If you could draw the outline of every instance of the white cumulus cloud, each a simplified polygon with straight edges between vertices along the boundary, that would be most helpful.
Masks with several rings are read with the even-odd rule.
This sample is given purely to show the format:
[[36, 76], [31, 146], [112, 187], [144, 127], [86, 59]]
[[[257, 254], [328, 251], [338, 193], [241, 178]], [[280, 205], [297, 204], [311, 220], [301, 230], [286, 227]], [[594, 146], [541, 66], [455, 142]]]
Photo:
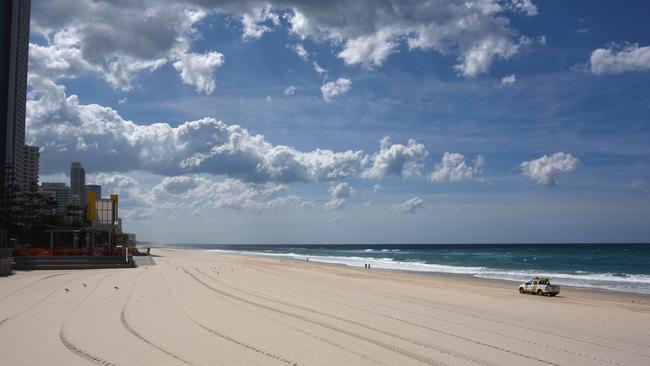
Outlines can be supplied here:
[[173, 65], [175, 69], [179, 72], [183, 83], [195, 86], [198, 93], [210, 94], [214, 91], [216, 84], [213, 75], [214, 70], [219, 67], [224, 63], [224, 58], [223, 54], [216, 52], [208, 52], [203, 54], [191, 53], [182, 55]]
[[484, 166], [484, 158], [482, 155], [478, 155], [475, 160], [473, 166], [468, 164], [464, 155], [457, 153], [444, 152], [441, 163], [437, 164], [429, 177], [432, 182], [442, 182], [446, 181], [451, 182], [455, 182], [474, 178], [481, 174]]
[[325, 69], [319, 65], [315, 60], [313, 63], [314, 70], [320, 75], [327, 73], [327, 69]]
[[382, 139], [380, 143], [380, 151], [370, 157], [371, 165], [367, 170], [362, 173], [362, 177], [372, 179], [381, 179], [387, 176], [391, 175], [400, 177], [405, 176], [413, 176], [421, 174], [424, 159], [428, 156], [428, 152], [425, 146], [413, 139], [409, 139], [406, 145], [390, 143], [390, 138], [387, 136]]
[[606, 49], [600, 48], [593, 51], [590, 58], [590, 71], [596, 74], [613, 73], [618, 73], [630, 71], [645, 71], [650, 70], [650, 46], [641, 47], [637, 44], [633, 44], [621, 49], [614, 46]]
[[64, 88], [48, 79], [31, 76], [30, 81], [34, 91], [29, 94], [27, 124], [29, 142], [43, 148], [42, 161], [43, 170], [62, 171], [66, 162], [77, 160], [74, 152], [81, 141], [88, 164], [101, 171], [122, 171], [145, 170], [158, 174], [173, 175], [188, 173], [224, 174], [248, 181], [330, 181], [357, 175], [363, 170], [366, 155], [361, 150], [337, 152], [325, 149], [303, 152], [288, 146], [270, 144], [263, 135], [255, 135], [238, 125], [231, 125], [209, 118], [186, 122], [173, 127], [166, 123], [143, 125], [124, 119], [113, 109], [95, 104], [82, 105], [76, 95], [67, 96]]
[[572, 172], [579, 166], [579, 160], [569, 153], [559, 152], [552, 155], [545, 155], [537, 159], [529, 161], [525, 161], [521, 163], [521, 167], [523, 174], [533, 179], [541, 184], [548, 185], [554, 185], [557, 183], [555, 178], [558, 174]]
[[197, 33], [195, 24], [205, 17], [206, 12], [189, 4], [173, 4], [151, 0], [105, 3], [100, 3], [90, 0], [53, 0], [44, 2], [33, 2], [32, 7], [32, 31], [48, 39], [48, 44], [30, 46], [36, 51], [30, 54], [30, 72], [53, 79], [77, 76], [79, 72], [90, 72], [97, 73], [116, 89], [125, 90], [132, 89], [133, 75], [144, 70], [152, 71], [169, 62], [176, 60], [178, 55], [188, 51]]
[[299, 43], [292, 46], [291, 47], [291, 48], [299, 57], [305, 61], [308, 61], [309, 57], [309, 53], [304, 47], [302, 44]]
[[270, 6], [265, 6], [254, 8], [249, 12], [243, 13], [241, 20], [243, 28], [243, 39], [259, 39], [263, 34], [268, 32], [280, 24], [280, 17], [272, 10]]
[[330, 102], [333, 98], [341, 96], [347, 94], [350, 89], [351, 89], [352, 83], [350, 79], [342, 78], [338, 78], [336, 81], [328, 82], [321, 86], [321, 90], [324, 101]]
[[[184, 0], [97, 1], [93, 0], [51, 0], [32, 2], [32, 31], [47, 40], [48, 45], [40, 44], [30, 57], [38, 58], [40, 70], [49, 70], [48, 77], [55, 79], [54, 74], [74, 75], [79, 71], [97, 73], [115, 88], [125, 90], [133, 89], [134, 74], [144, 71], [152, 71], [165, 64], [179, 62], [180, 55], [191, 53], [194, 41], [202, 36], [199, 30], [209, 14], [223, 14], [240, 22], [243, 40], [257, 40], [266, 33], [284, 25], [280, 20], [283, 16], [290, 32], [303, 40], [308, 38], [315, 42], [330, 44], [338, 56], [348, 64], [374, 67], [382, 65], [388, 57], [406, 44], [409, 50], [421, 49], [457, 59], [456, 69], [462, 76], [471, 77], [487, 72], [495, 59], [509, 59], [531, 40], [513, 28], [507, 16], [510, 13], [521, 13], [531, 17], [537, 14], [537, 7], [529, 0], [478, 0], [438, 2], [422, 1], [407, 2], [392, 0], [381, 2], [362, 0], [353, 2], [341, 0], [310, 2], [288, 0], [274, 3], [246, 0], [231, 2]], [[307, 56], [306, 49], [295, 48], [304, 60]]]
[[329, 42], [335, 45], [343, 45], [337, 56], [349, 64], [355, 64], [370, 68], [382, 65], [389, 56], [399, 50], [405, 42], [409, 49], [433, 50], [443, 55], [453, 55], [458, 61], [456, 68], [461, 76], [472, 77], [487, 72], [495, 59], [509, 59], [519, 52], [522, 46], [531, 43], [530, 39], [522, 36], [512, 28], [506, 13], [521, 13], [531, 17], [537, 14], [537, 7], [529, 0], [482, 0], [458, 2], [454, 1], [442, 2], [418, 1], [409, 2], [399, 1], [378, 2], [361, 0], [353, 2], [345, 1], [331, 1], [306, 4], [297, 2], [291, 8], [292, 14], [287, 17], [291, 32], [304, 39], [309, 37], [318, 42]]
[[330, 188], [331, 198], [325, 205], [326, 208], [333, 210], [342, 208], [346, 201], [346, 199], [350, 197], [353, 192], [353, 189], [350, 184], [343, 182]]
[[506, 76], [501, 79], [501, 84], [504, 85], [511, 85], [515, 83], [517, 79], [515, 74], [511, 74], [511, 75]]
[[378, 153], [369, 155], [360, 150], [334, 151], [327, 149], [300, 151], [290, 146], [272, 144], [263, 135], [253, 134], [240, 125], [230, 125], [212, 118], [183, 122], [174, 127], [167, 123], [144, 125], [125, 119], [114, 109], [95, 104], [81, 104], [77, 95], [67, 95], [64, 87], [49, 79], [32, 75], [29, 82], [33, 89], [27, 100], [27, 143], [42, 147], [41, 164], [43, 174], [65, 171], [68, 167], [66, 162], [78, 160], [78, 149], [84, 149], [84, 163], [94, 170], [119, 172], [144, 171], [160, 175], [173, 176], [202, 173], [226, 176], [248, 182], [268, 182], [287, 183], [292, 182], [335, 181], [357, 176], [379, 180], [387, 175], [404, 176], [420, 174], [423, 162], [428, 153], [423, 145], [412, 139], [405, 145], [399, 144], [391, 145], [389, 138], [383, 138]]
[[161, 202], [170, 203], [177, 207], [191, 208], [197, 210], [212, 208], [257, 209], [267, 209], [284, 206], [298, 205], [303, 201], [299, 197], [287, 193], [288, 188], [286, 185], [269, 182], [265, 183], [252, 183], [230, 178], [219, 180], [197, 175], [182, 175], [178, 176], [164, 177], [151, 191], [153, 196]]
[[389, 28], [378, 30], [377, 33], [350, 39], [346, 43], [344, 48], [337, 56], [342, 58], [346, 64], [360, 64], [366, 68], [370, 68], [381, 65], [386, 58], [392, 53], [394, 53], [398, 45], [395, 32]]

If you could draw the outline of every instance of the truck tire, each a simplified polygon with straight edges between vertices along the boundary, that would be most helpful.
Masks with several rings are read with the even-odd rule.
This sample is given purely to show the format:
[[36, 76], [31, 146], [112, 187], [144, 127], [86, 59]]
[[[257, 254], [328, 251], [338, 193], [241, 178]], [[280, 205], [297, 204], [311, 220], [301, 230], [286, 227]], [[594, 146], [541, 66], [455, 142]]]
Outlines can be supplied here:
[[541, 290], [537, 290], [537, 295], [542, 296], [543, 295], [543, 291]]
[[549, 296], [553, 297], [557, 295], [556, 293], [549, 294], [551, 295]]
[[521, 294], [525, 294], [523, 293], [525, 292], [523, 288], [520, 287], [519, 289], [519, 293]]

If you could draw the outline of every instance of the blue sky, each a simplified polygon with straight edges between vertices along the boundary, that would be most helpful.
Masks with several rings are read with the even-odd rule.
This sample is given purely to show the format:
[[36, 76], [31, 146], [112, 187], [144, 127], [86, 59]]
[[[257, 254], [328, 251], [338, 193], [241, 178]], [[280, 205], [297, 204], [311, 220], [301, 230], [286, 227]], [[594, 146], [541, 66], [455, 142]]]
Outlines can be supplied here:
[[650, 6], [644, 1], [619, 3], [599, 1], [539, 2], [524, 0], [450, 1], [374, 2], [310, 2], [132, 1], [33, 1], [28, 110], [28, 142], [41, 146], [41, 181], [64, 181], [71, 160], [83, 162], [90, 181], [121, 194], [125, 227], [143, 239], [161, 242], [253, 243], [420, 243], [650, 241], [650, 29], [645, 20]]

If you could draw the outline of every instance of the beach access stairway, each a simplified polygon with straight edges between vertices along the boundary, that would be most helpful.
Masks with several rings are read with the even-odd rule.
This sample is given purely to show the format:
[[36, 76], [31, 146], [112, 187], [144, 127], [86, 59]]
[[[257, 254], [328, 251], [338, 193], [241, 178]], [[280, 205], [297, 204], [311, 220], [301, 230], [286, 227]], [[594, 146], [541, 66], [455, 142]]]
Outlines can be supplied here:
[[89, 269], [112, 268], [134, 268], [133, 263], [127, 263], [124, 256], [17, 256], [13, 258], [14, 260], [14, 269], [19, 270], [42, 270], [73, 269]]

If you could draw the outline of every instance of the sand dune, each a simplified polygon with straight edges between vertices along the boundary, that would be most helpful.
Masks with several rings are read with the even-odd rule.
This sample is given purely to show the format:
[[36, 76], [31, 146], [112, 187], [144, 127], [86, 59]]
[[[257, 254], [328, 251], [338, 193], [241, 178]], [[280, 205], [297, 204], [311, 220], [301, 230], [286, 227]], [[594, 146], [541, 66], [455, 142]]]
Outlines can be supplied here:
[[146, 268], [109, 270], [23, 272], [0, 280], [0, 365], [11, 365], [410, 365], [650, 365], [650, 300], [647, 296], [564, 289], [561, 297], [551, 298], [517, 294], [514, 284], [477, 279], [358, 269], [268, 258], [168, 250], [155, 250], [157, 265]]

